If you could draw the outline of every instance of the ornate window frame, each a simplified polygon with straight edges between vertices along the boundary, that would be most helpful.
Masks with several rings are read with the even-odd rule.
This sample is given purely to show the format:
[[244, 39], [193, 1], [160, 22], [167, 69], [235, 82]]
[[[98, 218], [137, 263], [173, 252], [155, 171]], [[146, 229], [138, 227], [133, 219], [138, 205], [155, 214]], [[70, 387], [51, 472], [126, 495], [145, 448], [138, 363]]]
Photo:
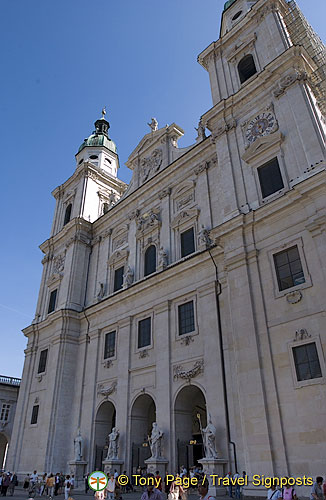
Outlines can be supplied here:
[[[106, 366], [111, 362], [117, 359], [117, 353], [119, 328], [118, 323], [115, 323], [111, 325], [106, 327], [105, 327], [100, 330], [101, 338], [102, 336], [101, 343], [101, 359], [102, 365]], [[115, 355], [107, 358], [104, 357], [105, 343], [106, 334], [113, 332], [114, 330], [115, 332]]]
[[[291, 370], [294, 388], [298, 389], [299, 388], [309, 386], [309, 385], [324, 384], [326, 383], [326, 369], [322, 346], [319, 334], [311, 336], [307, 335], [302, 340], [298, 340], [294, 339], [287, 343], [288, 352], [290, 361]], [[305, 380], [301, 381], [298, 381], [297, 376], [294, 358], [293, 348], [300, 346], [311, 343], [315, 343], [317, 351], [320, 366], [322, 374], [322, 377]]]
[[[304, 289], [312, 286], [312, 281], [309, 272], [305, 256], [304, 247], [304, 243], [302, 237], [294, 239], [289, 238], [285, 240], [283, 244], [268, 251], [268, 256], [270, 264], [272, 275], [273, 284], [274, 292], [274, 297], [277, 298], [283, 297], [296, 291]], [[276, 270], [275, 268], [274, 255], [292, 247], [297, 246], [305, 279], [305, 282], [301, 284], [280, 291], [279, 289]]]
[[[147, 311], [135, 316], [133, 324], [135, 332], [133, 336], [135, 343], [133, 353], [138, 354], [142, 357], [142, 353], [145, 351], [154, 349], [154, 311], [150, 310], [152, 311]], [[149, 345], [142, 347], [138, 348], [138, 334], [139, 322], [148, 318], [152, 319], [151, 320], [151, 341]]]
[[129, 251], [128, 247], [122, 249], [118, 249], [112, 253], [108, 260], [109, 274], [109, 294], [119, 293], [123, 288], [118, 290], [114, 291], [114, 281], [115, 271], [121, 267], [124, 267], [124, 272], [128, 265]]
[[[173, 316], [174, 314], [173, 322], [175, 326], [175, 341], [183, 343], [185, 342], [186, 337], [189, 338], [190, 343], [193, 336], [199, 335], [198, 319], [197, 306], [197, 296], [194, 292], [183, 296], [174, 301], [173, 306]], [[179, 335], [179, 306], [191, 301], [193, 302], [194, 318], [195, 330], [191, 332]]]
[[[256, 50], [256, 46], [257, 34], [253, 33], [244, 40], [232, 47], [232, 51], [226, 56], [229, 64], [233, 81], [236, 81], [238, 85], [238, 91], [254, 79], [258, 74], [261, 70], [261, 66], [259, 62], [258, 55]], [[248, 55], [252, 55], [255, 65], [256, 69], [256, 73], [249, 78], [245, 82], [241, 83], [239, 74], [238, 69], [238, 65], [241, 60]]]
[[[242, 160], [246, 162], [252, 169], [255, 181], [256, 189], [258, 196], [258, 202], [260, 206], [268, 203], [280, 197], [289, 190], [289, 180], [287, 174], [282, 145], [284, 138], [282, 134], [276, 132], [276, 133], [263, 137], [257, 138], [251, 146], [246, 151], [242, 156]], [[280, 190], [266, 197], [263, 197], [258, 172], [258, 168], [259, 168], [275, 158], [277, 158], [283, 183], [283, 188]]]
[[174, 248], [175, 260], [179, 260], [188, 258], [189, 256], [181, 257], [181, 233], [193, 228], [194, 234], [194, 241], [195, 251], [191, 255], [195, 254], [198, 250], [198, 228], [200, 208], [190, 208], [189, 209], [185, 209], [178, 213], [171, 223], [171, 228], [173, 229], [174, 237]]

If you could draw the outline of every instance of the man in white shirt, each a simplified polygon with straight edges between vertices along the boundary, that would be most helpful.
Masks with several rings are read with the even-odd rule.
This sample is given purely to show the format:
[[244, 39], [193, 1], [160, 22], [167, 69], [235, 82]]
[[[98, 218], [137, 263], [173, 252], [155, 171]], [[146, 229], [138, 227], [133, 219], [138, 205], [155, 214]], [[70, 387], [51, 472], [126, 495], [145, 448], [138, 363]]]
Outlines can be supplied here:
[[32, 475], [31, 473], [30, 479], [30, 483], [36, 484], [38, 481], [38, 475], [36, 470], [35, 469]]
[[270, 500], [277, 500], [282, 497], [282, 492], [276, 489], [276, 486], [275, 482], [271, 484], [271, 488], [268, 490], [267, 499]]
[[107, 493], [107, 499], [110, 500], [114, 500], [115, 486], [115, 479], [114, 474], [111, 474], [106, 487]]
[[198, 500], [216, 500], [215, 497], [209, 495], [208, 493], [209, 487], [209, 483], [206, 477], [204, 481], [203, 481], [200, 479], [199, 481], [198, 490], [200, 497], [200, 499]]

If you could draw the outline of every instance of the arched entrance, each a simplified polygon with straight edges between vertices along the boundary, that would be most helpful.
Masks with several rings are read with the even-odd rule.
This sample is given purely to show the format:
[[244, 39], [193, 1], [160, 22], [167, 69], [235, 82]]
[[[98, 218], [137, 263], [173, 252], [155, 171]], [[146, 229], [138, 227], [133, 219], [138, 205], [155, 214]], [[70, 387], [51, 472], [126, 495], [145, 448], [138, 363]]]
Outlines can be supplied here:
[[5, 469], [5, 462], [7, 454], [8, 448], [8, 441], [6, 437], [3, 433], [0, 433], [0, 470], [3, 469]]
[[132, 474], [136, 473], [137, 466], [146, 467], [145, 460], [151, 456], [150, 448], [148, 441], [148, 437], [151, 433], [152, 429], [152, 425], [156, 420], [156, 407], [153, 398], [147, 394], [141, 394], [135, 401], [132, 407], [131, 414], [131, 433], [132, 455]]
[[108, 436], [111, 432], [113, 427], [115, 427], [116, 415], [116, 411], [114, 406], [112, 402], [107, 401], [102, 403], [97, 412], [95, 422], [95, 443], [94, 458], [95, 456], [94, 465], [94, 470], [102, 470], [102, 461], [106, 458], [108, 447]]
[[177, 442], [177, 468], [179, 471], [182, 464], [188, 468], [194, 466], [198, 463], [198, 460], [204, 457], [203, 444], [199, 421], [197, 415], [200, 415], [201, 424], [203, 428], [207, 425], [206, 403], [204, 393], [196, 386], [190, 385], [185, 387], [179, 392], [175, 401], [174, 416], [175, 414], [175, 434]]

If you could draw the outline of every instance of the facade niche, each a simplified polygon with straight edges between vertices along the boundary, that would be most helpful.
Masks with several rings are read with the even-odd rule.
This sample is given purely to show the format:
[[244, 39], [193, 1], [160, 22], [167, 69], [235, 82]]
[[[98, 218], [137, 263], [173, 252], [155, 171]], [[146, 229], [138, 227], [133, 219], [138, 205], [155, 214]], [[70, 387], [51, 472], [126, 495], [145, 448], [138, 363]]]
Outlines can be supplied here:
[[155, 245], [150, 245], [147, 249], [145, 253], [145, 255], [144, 276], [148, 276], [156, 271], [157, 260], [156, 253], [156, 249]]
[[66, 208], [65, 212], [64, 221], [64, 225], [65, 225], [69, 222], [71, 218], [72, 205], [70, 202]]

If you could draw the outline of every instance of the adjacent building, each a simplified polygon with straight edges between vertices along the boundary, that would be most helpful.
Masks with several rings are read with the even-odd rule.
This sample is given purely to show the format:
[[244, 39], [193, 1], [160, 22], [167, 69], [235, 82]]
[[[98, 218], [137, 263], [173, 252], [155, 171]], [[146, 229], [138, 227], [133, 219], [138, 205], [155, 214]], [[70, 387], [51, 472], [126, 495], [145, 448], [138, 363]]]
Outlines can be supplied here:
[[18, 378], [9, 377], [0, 375], [0, 470], [5, 469], [8, 449], [11, 439], [17, 402], [21, 380]]

